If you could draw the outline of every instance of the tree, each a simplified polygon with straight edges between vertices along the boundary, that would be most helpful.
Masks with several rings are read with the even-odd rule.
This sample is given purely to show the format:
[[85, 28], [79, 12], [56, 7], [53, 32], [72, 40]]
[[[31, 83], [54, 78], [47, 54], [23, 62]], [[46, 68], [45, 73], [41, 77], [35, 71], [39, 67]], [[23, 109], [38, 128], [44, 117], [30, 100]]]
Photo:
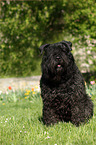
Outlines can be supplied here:
[[[71, 1], [66, 1], [66, 5], [64, 7], [64, 27], [67, 32], [69, 32], [69, 36], [71, 33], [72, 38], [71, 36], [75, 49], [76, 59], [78, 63], [79, 68], [81, 68], [81, 70], [90, 71], [96, 71], [96, 26], [96, 18], [95, 20], [96, 14], [96, 1], [94, 0], [78, 0], [80, 1], [74, 0], [69, 0]], [[77, 54], [76, 52], [77, 50]]]
[[[95, 18], [96, 14], [96, 5], [95, 0], [82, 0], [84, 1], [80, 0], [79, 1], [75, 0], [71, 0], [67, 1], [68, 0], [52, 1], [15, 1], [17, 0], [11, 1], [7, 0], [1, 2], [1, 7], [0, 12], [1, 10], [0, 21], [0, 53], [1, 51], [0, 60], [0, 74], [5, 75], [13, 75], [17, 76], [24, 75], [22, 76], [32, 75], [31, 71], [32, 72], [38, 67], [38, 63], [40, 60], [39, 53], [39, 49], [40, 45], [47, 43], [50, 43], [64, 39], [68, 39], [69, 41], [69, 36], [71, 35], [70, 39], [73, 43], [77, 51], [77, 53], [79, 49], [87, 53], [90, 48], [90, 53], [84, 58], [86, 63], [89, 64], [87, 57], [89, 57], [92, 62], [87, 70], [91, 70], [89, 69], [96, 70], [95, 63], [96, 63], [96, 59], [93, 59], [92, 55], [96, 56], [96, 48], [95, 50], [96, 44], [96, 28], [95, 30], [96, 20]], [[77, 59], [78, 64], [81, 65], [81, 61], [78, 61], [78, 57], [76, 57]], [[89, 42], [90, 40], [90, 45], [86, 42]]]
[[30, 75], [32, 71], [36, 70], [36, 63], [39, 58], [38, 56], [39, 52], [39, 48], [41, 44], [45, 43], [54, 36], [55, 33], [54, 33], [57, 28], [61, 31], [62, 29], [62, 23], [58, 23], [63, 16], [61, 12], [62, 8], [62, 0], [61, 2], [57, 1], [53, 2], [49, 1], [44, 2], [38, 1], [10, 1], [3, 1], [1, 4], [1, 20], [0, 18], [1, 32], [1, 47], [0, 49], [2, 53], [1, 54], [0, 58], [1, 62], [0, 73], [4, 73], [9, 75], [14, 74], [18, 76], [19, 75]]

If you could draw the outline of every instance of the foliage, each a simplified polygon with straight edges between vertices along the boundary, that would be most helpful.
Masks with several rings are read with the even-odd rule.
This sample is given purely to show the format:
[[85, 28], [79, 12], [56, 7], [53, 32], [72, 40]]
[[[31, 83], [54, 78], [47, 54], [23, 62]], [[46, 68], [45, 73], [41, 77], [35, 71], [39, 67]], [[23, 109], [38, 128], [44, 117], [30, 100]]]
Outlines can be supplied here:
[[[64, 39], [70, 39], [73, 43], [76, 51], [77, 51], [76, 57], [79, 67], [80, 65], [81, 70], [85, 68], [81, 66], [81, 62], [80, 60], [79, 62], [78, 56], [80, 56], [81, 61], [82, 60], [82, 53], [78, 53], [78, 49], [79, 50], [83, 51], [84, 55], [86, 52], [86, 56], [84, 56], [84, 61], [87, 65], [85, 69], [88, 71], [96, 71], [96, 32], [95, 34], [96, 28], [95, 30], [96, 20], [95, 18], [96, 14], [96, 5], [95, 0], [82, 0], [77, 1], [75, 0], [66, 1], [68, 0], [54, 1], [18, 1], [14, 0], [14, 1], [7, 0], [5, 1], [1, 1], [0, 13], [0, 53], [1, 51], [0, 58], [0, 75], [5, 75], [9, 76], [13, 75], [18, 76], [25, 76], [32, 75], [33, 72], [37, 69], [40, 75], [40, 70], [38, 70], [38, 65], [40, 69], [40, 60], [39, 49], [40, 45], [47, 43], [50, 43]], [[69, 38], [71, 33], [71, 39]]]
[[64, 20], [66, 24], [64, 25], [67, 30], [71, 36], [73, 41], [75, 52], [76, 60], [78, 65], [81, 70], [89, 72], [92, 71], [96, 71], [96, 36], [96, 28], [95, 30], [96, 20], [95, 18], [96, 14], [96, 1], [94, 0], [88, 0], [86, 3], [86, 0], [81, 0], [77, 1], [75, 0], [71, 0], [69, 1], [71, 2], [67, 1], [64, 10], [65, 8], [64, 15]]
[[93, 82], [93, 85], [86, 86], [86, 90], [89, 95], [95, 97], [96, 95], [96, 84], [94, 85], [94, 81], [91, 81], [92, 84]]
[[17, 102], [21, 101], [25, 99], [25, 100], [34, 101], [35, 98], [36, 100], [37, 96], [39, 99], [40, 95], [40, 88], [37, 86], [35, 86], [35, 87], [31, 89], [21, 90], [13, 90], [11, 86], [9, 86], [6, 92], [4, 92], [0, 91], [0, 101], [4, 104], [8, 103], [8, 102], [12, 103], [13, 102]]
[[[73, 125], [69, 122], [70, 123], [61, 122], [55, 125], [50, 126], [48, 127], [43, 124], [42, 119], [42, 101], [39, 94], [31, 98], [31, 100], [25, 98], [26, 94], [20, 95], [18, 91], [17, 98], [21, 98], [20, 100], [15, 102], [13, 100], [10, 104], [10, 101], [5, 102], [0, 102], [0, 109], [2, 110], [0, 114], [0, 144], [4, 144], [8, 145], [11, 144], [18, 145], [16, 144], [23, 145], [21, 144], [26, 145], [26, 144], [33, 145], [31, 144], [37, 145], [41, 145], [39, 144], [46, 145], [57, 145], [59, 144], [64, 145], [62, 144], [71, 145], [69, 144], [76, 145], [82, 145], [89, 144], [87, 145], [95, 144], [96, 140], [96, 114], [96, 98], [95, 100], [96, 92], [96, 84], [95, 84], [91, 82], [92, 84], [94, 84], [87, 88], [87, 91], [90, 96], [91, 93], [91, 97], [93, 101], [94, 105], [94, 114], [93, 118], [89, 120], [89, 122], [84, 125], [82, 125], [79, 127], [77, 127]], [[31, 95], [30, 93], [35, 91], [33, 90], [35, 89], [30, 89], [31, 92], [25, 91], [25, 93], [29, 93], [29, 94], [26, 95]], [[11, 89], [7, 91], [11, 91], [11, 98], [13, 93]]]
[[[86, 36], [86, 34], [83, 38], [83, 43], [82, 41], [82, 37], [80, 36], [78, 36], [78, 38], [74, 38], [73, 43], [73, 50], [74, 56], [76, 60], [76, 64], [77, 63], [79, 68], [83, 73], [87, 72], [89, 73], [90, 71], [90, 75], [92, 72], [92, 74], [96, 72], [96, 64], [95, 66], [96, 62], [96, 39], [92, 39], [90, 36]], [[78, 39], [78, 41], [76, 40]]]
[[[59, 21], [62, 17], [62, 13], [61, 12], [62, 8], [61, 6], [62, 2], [57, 2], [59, 1], [54, 2], [50, 2], [28, 1], [29, 2], [25, 1], [24, 2], [20, 1], [5, 1], [1, 2], [1, 18], [0, 22], [1, 28], [0, 27], [1, 32], [1, 36], [0, 41], [1, 39], [1, 45], [0, 49], [1, 53], [0, 58], [1, 67], [0, 68], [0, 72], [6, 75], [11, 75], [11, 73], [15, 75], [21, 75], [26, 76], [31, 74], [31, 72], [35, 70], [38, 65], [38, 63], [36, 66], [37, 61], [40, 61], [39, 53], [39, 49], [38, 49], [42, 43], [45, 43], [47, 39], [52, 39], [53, 28], [54, 28], [54, 32], [57, 28], [62, 29], [61, 25], [63, 24], [58, 24], [58, 19]], [[55, 13], [57, 15], [54, 17]]]

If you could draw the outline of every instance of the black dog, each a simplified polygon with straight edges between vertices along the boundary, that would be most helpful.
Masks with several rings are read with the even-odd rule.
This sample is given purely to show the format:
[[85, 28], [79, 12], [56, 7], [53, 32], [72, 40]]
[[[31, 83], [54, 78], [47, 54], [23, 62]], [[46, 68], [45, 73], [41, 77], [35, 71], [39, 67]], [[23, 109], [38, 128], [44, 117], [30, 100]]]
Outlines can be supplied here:
[[81, 123], [85, 123], [90, 118], [93, 116], [93, 104], [89, 96], [86, 94], [84, 82], [83, 78], [78, 68], [75, 63], [73, 56], [71, 52], [72, 48], [72, 43], [68, 41], [63, 41], [58, 43], [52, 44], [46, 44], [40, 47], [41, 53], [45, 52], [44, 53], [41, 66], [42, 70], [42, 75], [40, 83], [41, 90], [41, 94], [43, 101], [43, 120], [46, 125], [48, 125], [56, 123], [62, 121], [68, 122], [69, 121], [76, 125], [77, 126], [81, 124]]

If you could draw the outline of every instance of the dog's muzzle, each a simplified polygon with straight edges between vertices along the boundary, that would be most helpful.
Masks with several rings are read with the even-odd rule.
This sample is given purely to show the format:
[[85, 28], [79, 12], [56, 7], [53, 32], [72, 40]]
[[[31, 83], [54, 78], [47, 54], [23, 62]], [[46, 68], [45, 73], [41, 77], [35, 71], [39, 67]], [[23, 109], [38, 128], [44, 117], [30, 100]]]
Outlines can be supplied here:
[[59, 69], [63, 67], [63, 62], [62, 62], [60, 57], [58, 56], [56, 57], [56, 61], [57, 63], [56, 68]]

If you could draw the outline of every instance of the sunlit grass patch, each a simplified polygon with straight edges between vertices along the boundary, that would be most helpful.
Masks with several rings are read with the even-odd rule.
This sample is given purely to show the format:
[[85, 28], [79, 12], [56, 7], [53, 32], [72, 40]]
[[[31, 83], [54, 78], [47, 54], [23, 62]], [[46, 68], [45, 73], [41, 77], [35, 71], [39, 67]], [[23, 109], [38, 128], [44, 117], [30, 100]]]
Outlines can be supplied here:
[[[42, 100], [40, 96], [40, 90], [34, 86], [34, 88], [30, 88], [22, 91], [20, 90], [14, 92], [12, 89], [8, 89], [6, 93], [1, 92], [0, 97], [0, 144], [2, 145], [4, 144], [9, 145], [27, 145], [25, 144], [32, 145], [78, 145], [87, 145], [85, 144], [91, 145], [95, 145], [96, 141], [96, 84], [89, 86], [86, 85], [87, 91], [88, 95], [89, 94], [93, 101], [94, 105], [94, 115], [92, 119], [91, 119], [84, 125], [77, 127], [70, 123], [61, 122], [57, 124], [48, 127], [43, 124], [42, 119], [42, 104], [43, 106]], [[14, 94], [15, 96], [16, 99], [14, 99]]]

